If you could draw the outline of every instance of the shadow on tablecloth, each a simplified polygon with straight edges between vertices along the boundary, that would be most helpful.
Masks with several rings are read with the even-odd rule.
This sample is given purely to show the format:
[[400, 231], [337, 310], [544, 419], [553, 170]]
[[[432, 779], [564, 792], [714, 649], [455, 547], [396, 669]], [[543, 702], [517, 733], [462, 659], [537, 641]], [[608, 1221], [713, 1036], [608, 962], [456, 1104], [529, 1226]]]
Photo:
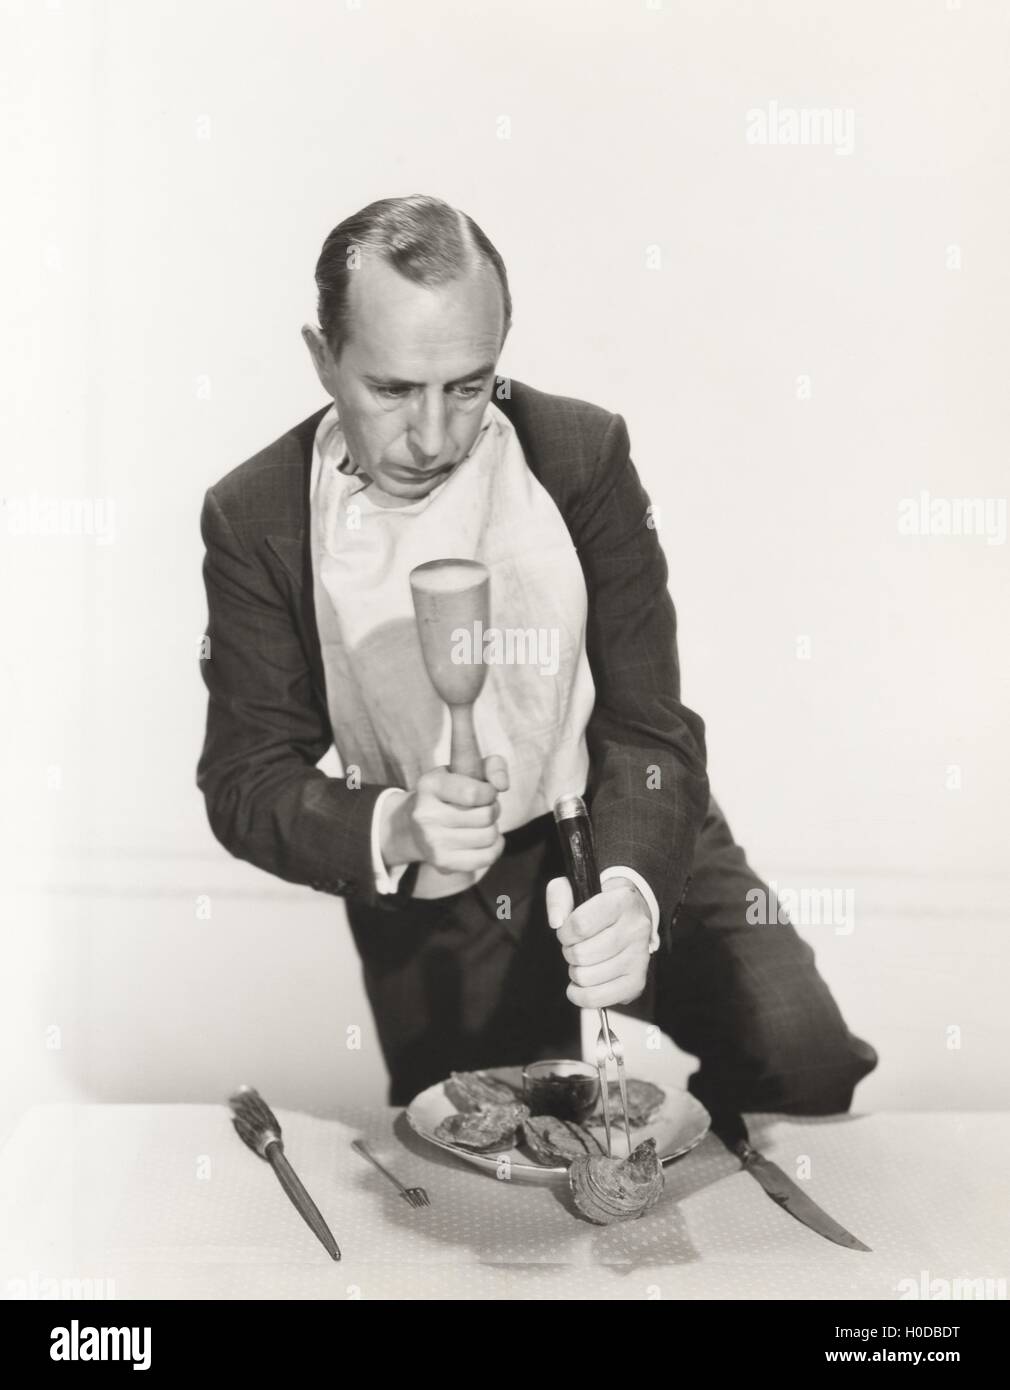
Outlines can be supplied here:
[[[427, 1243], [442, 1247], [447, 1258], [464, 1248], [482, 1264], [511, 1268], [602, 1266], [628, 1276], [662, 1266], [695, 1264], [700, 1258], [683, 1204], [691, 1197], [710, 1190], [741, 1172], [739, 1161], [711, 1134], [696, 1149], [665, 1167], [666, 1185], [660, 1202], [642, 1219], [601, 1228], [586, 1220], [575, 1210], [566, 1184], [537, 1185], [504, 1182], [427, 1143], [414, 1133], [402, 1112], [392, 1122], [392, 1136], [411, 1155], [423, 1162], [424, 1171], [401, 1175], [407, 1182], [423, 1182], [432, 1197], [433, 1207], [415, 1213], [391, 1190], [383, 1191], [384, 1215], [398, 1227], [417, 1235], [423, 1229]], [[756, 1116], [748, 1119], [752, 1143], [759, 1148], [776, 1120], [815, 1125], [859, 1117], [818, 1117], [800, 1121], [796, 1117]], [[386, 1180], [363, 1169], [358, 1181], [375, 1195]], [[768, 1201], [755, 1186], [756, 1200]]]

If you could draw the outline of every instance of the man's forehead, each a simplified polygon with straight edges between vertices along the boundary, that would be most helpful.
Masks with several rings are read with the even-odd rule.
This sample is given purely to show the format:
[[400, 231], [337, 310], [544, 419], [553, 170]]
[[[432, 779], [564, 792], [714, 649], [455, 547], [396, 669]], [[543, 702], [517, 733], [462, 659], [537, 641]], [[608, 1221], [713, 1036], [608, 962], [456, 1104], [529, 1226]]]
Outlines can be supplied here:
[[426, 362], [431, 366], [457, 363], [462, 371], [474, 369], [489, 359], [495, 361], [501, 344], [503, 306], [500, 286], [492, 268], [481, 263], [442, 285], [423, 286], [411, 281], [382, 262], [366, 264], [352, 274], [347, 348], [353, 348], [355, 362], [370, 369], [392, 370], [400, 364], [405, 368]]

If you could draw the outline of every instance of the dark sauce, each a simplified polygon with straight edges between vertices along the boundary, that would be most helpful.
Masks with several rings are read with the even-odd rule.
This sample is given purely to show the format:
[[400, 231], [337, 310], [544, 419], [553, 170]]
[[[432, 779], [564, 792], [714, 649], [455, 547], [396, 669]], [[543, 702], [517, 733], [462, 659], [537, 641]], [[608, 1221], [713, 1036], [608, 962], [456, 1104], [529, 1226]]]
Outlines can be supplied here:
[[550, 1073], [544, 1076], [525, 1079], [525, 1099], [532, 1115], [547, 1115], [581, 1124], [589, 1116], [595, 1107], [599, 1092], [599, 1082], [595, 1076], [577, 1074], [569, 1075]]

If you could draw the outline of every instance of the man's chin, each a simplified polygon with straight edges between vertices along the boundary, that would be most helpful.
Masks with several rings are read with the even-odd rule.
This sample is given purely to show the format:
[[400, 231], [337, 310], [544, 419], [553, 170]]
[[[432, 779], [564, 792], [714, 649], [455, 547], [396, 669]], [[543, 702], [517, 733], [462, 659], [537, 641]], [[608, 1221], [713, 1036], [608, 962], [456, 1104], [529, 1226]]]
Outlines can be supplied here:
[[425, 496], [436, 488], [450, 476], [453, 468], [446, 468], [432, 474], [419, 474], [412, 476], [406, 471], [394, 473], [387, 473], [377, 476], [373, 474], [373, 480], [379, 488], [389, 496], [413, 500]]
[[445, 481], [449, 474], [444, 472], [432, 477], [419, 478], [413, 482], [406, 480], [372, 476], [372, 487], [378, 495], [378, 500], [385, 500], [390, 503], [408, 503], [420, 500], [429, 495]]

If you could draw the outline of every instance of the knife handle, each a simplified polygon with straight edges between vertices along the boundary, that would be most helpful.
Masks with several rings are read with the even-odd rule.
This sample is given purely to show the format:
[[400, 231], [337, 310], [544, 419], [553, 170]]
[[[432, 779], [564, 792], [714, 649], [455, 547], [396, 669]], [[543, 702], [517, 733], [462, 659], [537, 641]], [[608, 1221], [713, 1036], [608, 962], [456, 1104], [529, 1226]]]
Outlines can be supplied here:
[[745, 1121], [739, 1112], [731, 1111], [721, 1111], [712, 1113], [712, 1130], [728, 1149], [743, 1160], [753, 1156], [754, 1152], [749, 1143], [749, 1135]]

